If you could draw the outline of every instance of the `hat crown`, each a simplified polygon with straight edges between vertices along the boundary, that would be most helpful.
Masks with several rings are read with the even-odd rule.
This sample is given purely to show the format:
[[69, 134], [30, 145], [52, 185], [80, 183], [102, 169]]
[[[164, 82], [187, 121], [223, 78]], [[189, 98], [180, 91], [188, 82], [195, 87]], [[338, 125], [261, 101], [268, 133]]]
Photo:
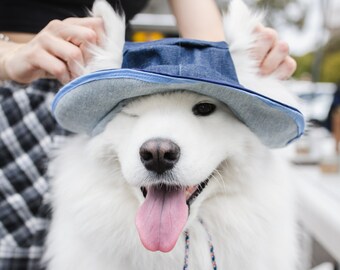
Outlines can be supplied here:
[[168, 75], [175, 77], [187, 78], [208, 81], [213, 81], [225, 84], [239, 84], [235, 69], [229, 50], [227, 43], [223, 42], [212, 42], [177, 38], [178, 39], [165, 39], [157, 41], [141, 43], [126, 43], [124, 50], [124, 55], [122, 68], [141, 70], [154, 73]]

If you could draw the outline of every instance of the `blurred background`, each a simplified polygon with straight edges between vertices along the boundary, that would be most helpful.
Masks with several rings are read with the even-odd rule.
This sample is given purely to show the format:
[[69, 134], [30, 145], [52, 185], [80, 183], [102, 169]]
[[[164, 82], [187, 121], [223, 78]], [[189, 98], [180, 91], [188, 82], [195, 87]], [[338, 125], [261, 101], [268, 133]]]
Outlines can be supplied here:
[[[296, 173], [296, 182], [299, 188], [298, 205], [298, 213], [300, 225], [301, 258], [300, 265], [300, 270], [339, 270], [340, 260], [340, 157], [339, 153], [340, 129], [340, 0], [244, 0], [248, 4], [256, 10], [266, 12], [266, 24], [276, 29], [282, 39], [288, 42], [292, 56], [296, 59], [298, 66], [293, 78], [286, 82], [288, 90], [294, 92], [300, 99], [301, 109], [305, 116], [307, 127], [305, 134], [299, 141], [282, 151], [283, 157], [287, 159]], [[147, 8], [140, 14], [135, 17], [131, 23], [130, 39], [134, 41], [144, 41], [160, 39], [164, 37], [177, 37], [176, 21], [172, 15], [166, 0], [151, 0]], [[223, 9], [228, 9], [228, 0], [217, 0], [218, 5]]]

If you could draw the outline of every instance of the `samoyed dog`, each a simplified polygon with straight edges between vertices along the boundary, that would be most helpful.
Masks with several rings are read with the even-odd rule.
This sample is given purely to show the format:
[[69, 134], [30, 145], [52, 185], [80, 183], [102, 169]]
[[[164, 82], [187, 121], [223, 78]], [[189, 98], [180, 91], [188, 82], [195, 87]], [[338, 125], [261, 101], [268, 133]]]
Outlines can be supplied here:
[[[297, 250], [294, 204], [294, 189], [286, 167], [259, 139], [256, 135], [231, 112], [226, 105], [212, 98], [189, 92], [181, 91], [151, 95], [133, 99], [108, 123], [103, 132], [95, 136], [79, 135], [69, 138], [51, 163], [53, 216], [47, 240], [47, 249], [44, 260], [48, 270], [160, 270], [188, 269], [195, 270], [222, 269], [241, 270], [296, 270]], [[258, 17], [252, 15], [242, 2], [235, 0], [230, 7], [230, 13], [224, 21], [230, 50], [240, 82], [251, 89], [262, 89], [272, 96], [289, 95], [275, 77], [262, 77], [258, 75], [257, 64], [249, 52], [256, 38], [253, 30], [259, 21]], [[93, 14], [104, 18], [107, 35], [103, 48], [94, 48], [94, 60], [85, 68], [84, 73], [110, 67], [120, 67], [122, 56], [111, 56], [112, 48], [117, 48], [124, 38], [124, 22], [109, 6], [105, 1], [96, 1]]]

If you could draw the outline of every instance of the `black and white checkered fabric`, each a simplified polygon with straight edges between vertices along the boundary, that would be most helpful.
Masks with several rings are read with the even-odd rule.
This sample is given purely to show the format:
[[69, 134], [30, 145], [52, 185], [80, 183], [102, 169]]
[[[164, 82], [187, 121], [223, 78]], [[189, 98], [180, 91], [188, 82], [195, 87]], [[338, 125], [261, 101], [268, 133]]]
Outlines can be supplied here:
[[58, 145], [67, 133], [58, 127], [50, 112], [50, 103], [55, 93], [60, 86], [55, 80], [39, 80], [28, 86], [10, 83], [0, 86], [0, 270], [35, 270], [42, 269], [39, 263], [43, 252], [44, 238], [49, 223], [48, 190], [48, 183], [46, 175], [48, 156], [54, 146]]

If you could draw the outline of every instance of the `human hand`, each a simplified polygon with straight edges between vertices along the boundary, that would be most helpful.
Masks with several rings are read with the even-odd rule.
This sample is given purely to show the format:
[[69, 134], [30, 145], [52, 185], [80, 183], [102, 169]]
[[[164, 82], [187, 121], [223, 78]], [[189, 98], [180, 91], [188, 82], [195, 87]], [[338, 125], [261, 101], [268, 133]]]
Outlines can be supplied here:
[[66, 83], [81, 74], [82, 68], [91, 56], [88, 50], [90, 44], [100, 44], [101, 40], [101, 33], [105, 33], [102, 18], [69, 18], [62, 21], [58, 20], [53, 20], [29, 42], [24, 44], [19, 44], [13, 43], [13, 45], [3, 56], [0, 61], [3, 79], [8, 79], [23, 83], [29, 83], [36, 79], [43, 78], [56, 78], [62, 83]]
[[277, 32], [273, 29], [260, 25], [254, 30], [257, 35], [257, 39], [254, 47], [252, 51], [253, 54], [259, 62], [260, 74], [263, 75], [268, 75], [273, 74], [280, 79], [287, 79], [293, 74], [296, 69], [296, 62], [293, 58], [289, 56], [289, 47], [287, 43], [281, 40], [279, 40]]

